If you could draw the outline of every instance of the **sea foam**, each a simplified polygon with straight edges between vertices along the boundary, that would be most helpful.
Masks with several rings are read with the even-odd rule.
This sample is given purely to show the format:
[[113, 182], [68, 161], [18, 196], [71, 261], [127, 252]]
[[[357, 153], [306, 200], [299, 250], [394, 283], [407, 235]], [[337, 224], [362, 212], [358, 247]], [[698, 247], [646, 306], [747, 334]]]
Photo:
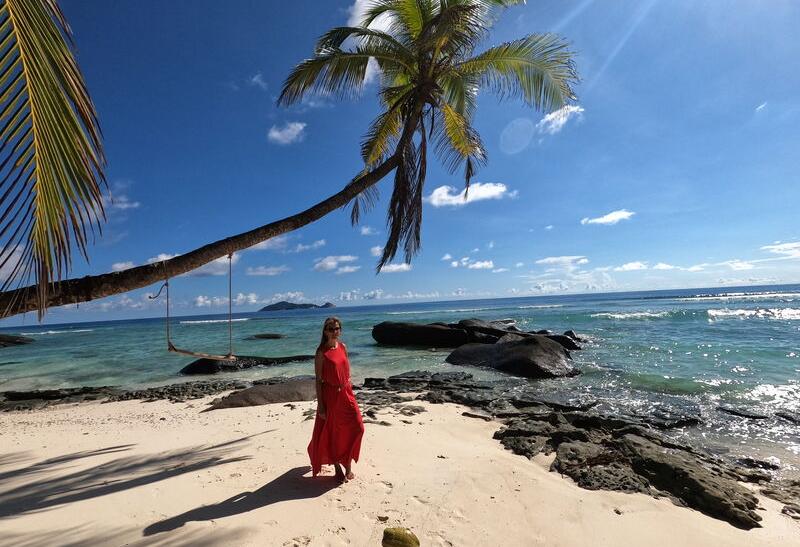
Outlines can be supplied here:
[[[213, 320], [190, 320], [180, 321], [179, 324], [191, 325], [198, 324], [228, 323], [229, 319], [217, 319]], [[239, 322], [248, 321], [250, 318], [239, 318], [235, 319], [231, 319], [230, 322]]]
[[734, 318], [743, 319], [752, 318], [769, 319], [792, 320], [800, 320], [800, 309], [794, 308], [769, 308], [747, 309], [731, 309], [726, 308], [722, 309], [708, 309], [707, 313], [710, 319], [721, 319]]

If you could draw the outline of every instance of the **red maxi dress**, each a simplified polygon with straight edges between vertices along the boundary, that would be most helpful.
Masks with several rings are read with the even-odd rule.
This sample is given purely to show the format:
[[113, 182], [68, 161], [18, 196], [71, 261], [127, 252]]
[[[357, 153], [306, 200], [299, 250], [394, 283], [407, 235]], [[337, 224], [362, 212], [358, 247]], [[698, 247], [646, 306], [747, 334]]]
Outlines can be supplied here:
[[353, 392], [350, 380], [350, 367], [346, 349], [342, 343], [338, 343], [336, 347], [325, 350], [322, 371], [322, 384], [321, 393], [327, 416], [326, 419], [316, 417], [312, 439], [308, 446], [308, 451], [311, 462], [313, 477], [319, 473], [322, 465], [340, 463], [347, 466], [351, 460], [358, 461], [364, 429], [362, 417]]

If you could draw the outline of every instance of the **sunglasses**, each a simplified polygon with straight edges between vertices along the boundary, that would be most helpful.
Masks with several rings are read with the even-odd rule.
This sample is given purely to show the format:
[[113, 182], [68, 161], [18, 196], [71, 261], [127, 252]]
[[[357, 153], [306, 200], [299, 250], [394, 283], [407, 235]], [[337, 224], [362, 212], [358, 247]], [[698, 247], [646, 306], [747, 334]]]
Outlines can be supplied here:
[[333, 332], [331, 331], [341, 331], [341, 327], [327, 327], [326, 326], [325, 331]]

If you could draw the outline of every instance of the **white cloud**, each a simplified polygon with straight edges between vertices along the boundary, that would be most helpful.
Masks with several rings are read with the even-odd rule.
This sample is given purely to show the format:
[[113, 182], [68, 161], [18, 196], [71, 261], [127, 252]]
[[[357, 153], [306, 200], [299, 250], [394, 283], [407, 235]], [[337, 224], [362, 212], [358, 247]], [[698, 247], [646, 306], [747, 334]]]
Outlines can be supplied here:
[[473, 253], [473, 254], [478, 252], [481, 250], [477, 247], [473, 248], [470, 252], [471, 253]]
[[246, 294], [242, 293], [239, 293], [234, 297], [233, 304], [237, 306], [260, 304], [259, 298], [256, 293], [250, 293]]
[[540, 133], [544, 133], [552, 135], [560, 132], [569, 121], [573, 118], [580, 120], [585, 109], [577, 105], [566, 105], [560, 109], [550, 113], [545, 116], [537, 123], [536, 128]]
[[150, 264], [167, 260], [180, 256], [176, 254], [161, 253], [156, 256], [147, 259], [147, 263]]
[[318, 249], [326, 245], [326, 239], [321, 239], [313, 242], [313, 243], [306, 245], [307, 244], [298, 243], [296, 247], [290, 252], [294, 253], [298, 253], [310, 250]]
[[492, 270], [492, 273], [500, 273], [509, 271], [508, 268], [497, 268]]
[[547, 231], [551, 231], [554, 227], [553, 225], [548, 225], [543, 228]]
[[347, 266], [342, 266], [337, 269], [335, 273], [338, 275], [341, 274], [352, 273], [357, 271], [362, 267], [359, 265], [345, 265]]
[[630, 262], [614, 268], [614, 271], [622, 272], [643, 270], [647, 269], [647, 264], [640, 261], [633, 261], [635, 262]]
[[371, 256], [376, 257], [378, 257], [382, 255], [383, 251], [384, 250], [382, 246], [374, 246], [370, 248], [370, 252]]
[[764, 102], [760, 104], [755, 108], [755, 112], [760, 112], [767, 107], [768, 103], [766, 102]]
[[495, 243], [494, 241], [490, 241], [487, 245], [488, 250], [489, 249], [493, 249], [495, 245]]
[[733, 270], [737, 271], [750, 270], [756, 267], [752, 263], [744, 261], [737, 259], [733, 259], [720, 263], [719, 265], [727, 266]]
[[[229, 269], [228, 258], [227, 256], [223, 256], [192, 271], [184, 275], [195, 277], [219, 276], [228, 275]], [[238, 263], [240, 256], [238, 253], [233, 253], [231, 261], [231, 265], [235, 265]]]
[[624, 209], [613, 211], [603, 216], [591, 219], [587, 217], [581, 220], [582, 225], [592, 224], [613, 225], [623, 220], [627, 220], [634, 216], [635, 212], [628, 211]]
[[536, 261], [536, 264], [561, 266], [565, 267], [569, 266], [582, 265], [589, 263], [589, 259], [581, 255], [570, 255], [568, 256], [561, 256], [547, 257]]
[[774, 244], [763, 246], [760, 249], [771, 253], [779, 255], [783, 258], [788, 259], [800, 258], [800, 241], [796, 241], [794, 242], [774, 243]]
[[362, 226], [360, 229], [360, 234], [364, 236], [375, 235], [378, 233], [376, 230], [369, 226]]
[[516, 268], [520, 268], [524, 266], [524, 262], [517, 262], [515, 265]]
[[268, 140], [273, 143], [281, 145], [288, 145], [293, 143], [300, 142], [305, 138], [305, 129], [308, 124], [301, 122], [287, 122], [281, 129], [274, 125], [269, 129], [268, 136]]
[[262, 72], [258, 72], [248, 79], [248, 83], [252, 86], [257, 87], [265, 91], [268, 89], [268, 84], [263, 78]]
[[194, 307], [216, 307], [226, 305], [228, 304], [228, 297], [210, 297], [203, 295], [198, 295], [194, 300]]
[[441, 259], [443, 261], [447, 261], [452, 260], [453, 256], [449, 253], [444, 254]]
[[494, 265], [492, 260], [485, 261], [479, 261], [473, 262], [467, 265], [467, 269], [493, 269]]
[[282, 301], [298, 302], [299, 301], [307, 300], [303, 292], [301, 291], [290, 291], [283, 293], [276, 293], [271, 296], [267, 301], [271, 303]]
[[248, 267], [246, 270], [246, 276], [276, 276], [286, 272], [290, 271], [290, 268], [285, 265], [281, 265], [279, 266], [266, 266]]
[[126, 210], [139, 208], [141, 204], [137, 201], [132, 201], [127, 195], [123, 194], [118, 194], [112, 196], [110, 200], [105, 201], [106, 206], [109, 206], [114, 209], [121, 210]]
[[288, 235], [280, 235], [275, 237], [268, 239], [250, 247], [250, 250], [281, 250], [285, 249], [288, 243], [289, 239]]
[[111, 268], [113, 272], [117, 272], [129, 269], [134, 267], [136, 265], [131, 261], [127, 261], [123, 262], [119, 262], [112, 264]]
[[379, 299], [381, 299], [384, 293], [385, 292], [381, 289], [375, 289], [375, 290], [364, 293], [363, 297], [368, 300]]
[[451, 261], [450, 264], [451, 267], [455, 268], [459, 267], [459, 262], [457, 261]]
[[693, 272], [697, 272], [704, 271], [705, 267], [709, 266], [707, 265], [709, 264], [699, 264], [686, 268], [686, 271]]
[[340, 267], [341, 263], [353, 262], [357, 260], [358, 256], [348, 255], [342, 255], [338, 256], [329, 256], [316, 259], [313, 268], [316, 271], [333, 271]]
[[412, 266], [407, 263], [401, 263], [399, 264], [386, 264], [381, 268], [380, 273], [391, 273], [406, 272], [411, 270]]
[[461, 206], [478, 201], [496, 199], [501, 199], [505, 197], [516, 198], [517, 192], [515, 191], [509, 192], [507, 186], [502, 183], [475, 183], [470, 186], [468, 193], [466, 189], [459, 191], [454, 187], [450, 186], [442, 186], [438, 187], [428, 196], [424, 198], [424, 201], [435, 207], [450, 206]]
[[655, 270], [665, 270], [663, 271], [677, 269], [677, 267], [666, 263], [660, 262], [653, 266], [654, 271]]

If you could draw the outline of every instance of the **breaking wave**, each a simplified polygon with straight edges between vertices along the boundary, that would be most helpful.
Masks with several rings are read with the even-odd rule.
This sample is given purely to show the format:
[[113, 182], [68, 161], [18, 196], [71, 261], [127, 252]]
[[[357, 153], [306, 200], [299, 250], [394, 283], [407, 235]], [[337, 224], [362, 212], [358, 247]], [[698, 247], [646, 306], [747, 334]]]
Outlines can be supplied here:
[[659, 312], [640, 311], [636, 312], [616, 312], [618, 313], [607, 312], [591, 314], [591, 317], [596, 318], [604, 318], [617, 320], [634, 319], [652, 319], [666, 317], [670, 315], [670, 312], [665, 311]]
[[726, 308], [722, 309], [711, 309], [707, 310], [708, 317], [713, 320], [716, 319], [725, 319], [729, 318], [746, 319], [751, 318], [768, 319], [791, 320], [800, 320], [800, 309], [794, 308], [769, 308], [747, 309], [731, 309]]
[[61, 334], [80, 333], [89, 332], [93, 332], [94, 329], [76, 329], [72, 330], [53, 330], [34, 332], [23, 332], [19, 334], [26, 336], [46, 335]]
[[[190, 320], [180, 321], [179, 324], [203, 324], [226, 323], [229, 321], [228, 319], [217, 319], [213, 320]], [[230, 321], [234, 322], [238, 322], [249, 321], [249, 318], [237, 318], [235, 319], [231, 319]]]

